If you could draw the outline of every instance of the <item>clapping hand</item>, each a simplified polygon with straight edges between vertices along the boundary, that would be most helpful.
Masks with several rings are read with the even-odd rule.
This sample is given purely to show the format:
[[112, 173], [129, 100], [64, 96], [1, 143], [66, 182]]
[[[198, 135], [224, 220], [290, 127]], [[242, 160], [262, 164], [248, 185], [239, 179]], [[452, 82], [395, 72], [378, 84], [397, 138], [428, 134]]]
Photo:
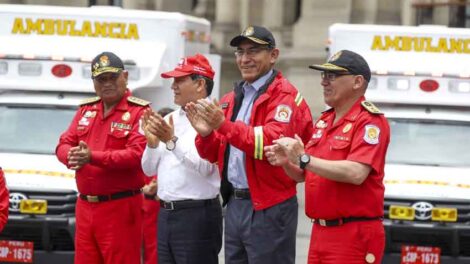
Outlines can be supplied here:
[[273, 140], [273, 145], [265, 147], [266, 156], [268, 160], [272, 165], [279, 166], [284, 166], [288, 164], [288, 162], [298, 165], [300, 156], [305, 153], [304, 146], [301, 139], [298, 135], [295, 135], [295, 138], [286, 137], [282, 137], [276, 140]]
[[199, 99], [197, 102], [196, 107], [198, 113], [206, 122], [212, 129], [217, 129], [221, 126], [225, 119], [225, 116], [223, 111], [217, 100], [218, 99], [213, 99], [213, 101], [211, 102], [207, 100], [203, 99]]
[[151, 116], [156, 114], [150, 109], [146, 109], [141, 118], [141, 128], [144, 132], [144, 134], [147, 140], [147, 145], [152, 148], [156, 148], [158, 145], [160, 140], [159, 139], [156, 135], [156, 131], [155, 126], [156, 126], [155, 121], [151, 120]]
[[197, 132], [200, 135], [204, 137], [210, 134], [213, 130], [213, 128], [209, 125], [198, 111], [197, 108], [197, 104], [193, 102], [190, 102], [185, 106], [186, 114], [192, 126]]
[[78, 146], [72, 147], [69, 151], [67, 156], [69, 168], [73, 170], [78, 170], [84, 166], [86, 164], [90, 162], [91, 156], [91, 152], [87, 145], [84, 141], [80, 141]]

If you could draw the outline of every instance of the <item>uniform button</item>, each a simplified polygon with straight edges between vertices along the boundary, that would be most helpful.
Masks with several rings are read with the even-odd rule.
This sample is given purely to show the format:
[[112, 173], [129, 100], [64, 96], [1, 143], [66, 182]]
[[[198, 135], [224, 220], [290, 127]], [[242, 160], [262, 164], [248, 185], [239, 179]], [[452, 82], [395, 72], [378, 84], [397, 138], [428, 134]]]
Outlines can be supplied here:
[[367, 263], [373, 263], [375, 262], [375, 258], [374, 254], [370, 253], [367, 253], [365, 259]]

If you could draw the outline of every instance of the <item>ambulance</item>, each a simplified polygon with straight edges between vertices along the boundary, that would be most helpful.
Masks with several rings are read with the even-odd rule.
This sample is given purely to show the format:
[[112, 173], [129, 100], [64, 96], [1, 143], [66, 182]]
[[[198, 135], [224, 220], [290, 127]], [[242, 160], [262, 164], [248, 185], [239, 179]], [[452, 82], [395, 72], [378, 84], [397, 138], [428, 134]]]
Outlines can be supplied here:
[[334, 24], [329, 29], [329, 44], [328, 49], [331, 54], [343, 49], [348, 49], [363, 55], [370, 65], [372, 76], [365, 98], [375, 103], [388, 119], [391, 129], [391, 140], [387, 154], [384, 181], [386, 187], [385, 192], [384, 223], [386, 234], [386, 246], [384, 263], [470, 263], [470, 29], [460, 29], [441, 26], [397, 26]]
[[54, 153], [60, 134], [68, 127], [80, 102], [84, 99], [95, 96], [90, 69], [91, 60], [102, 51], [110, 51], [120, 56], [129, 72], [129, 87], [135, 96], [150, 101], [154, 110], [164, 107], [176, 107], [173, 103], [173, 93], [170, 87], [172, 80], [160, 79], [160, 74], [174, 68], [182, 57], [199, 53], [207, 55], [216, 73], [212, 97], [219, 97], [220, 67], [220, 56], [210, 53], [210, 24], [207, 20], [177, 13], [135, 10], [126, 10], [118, 7], [98, 6], [81, 8], [25, 5], [0, 5], [0, 107], [0, 166], [4, 170], [10, 194], [10, 214], [7, 226], [0, 235], [0, 262], [45, 263], [73, 263], [75, 219], [75, 204], [77, 196], [74, 174], [58, 161]]

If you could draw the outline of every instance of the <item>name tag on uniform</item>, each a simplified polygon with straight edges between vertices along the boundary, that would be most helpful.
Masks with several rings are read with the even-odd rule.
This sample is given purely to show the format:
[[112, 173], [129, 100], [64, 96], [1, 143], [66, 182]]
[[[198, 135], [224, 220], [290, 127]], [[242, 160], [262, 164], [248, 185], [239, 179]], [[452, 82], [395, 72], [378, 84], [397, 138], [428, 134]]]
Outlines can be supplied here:
[[112, 122], [111, 125], [111, 131], [115, 130], [113, 129], [126, 130], [130, 130], [132, 129], [132, 125], [131, 124], [127, 124], [115, 122]]

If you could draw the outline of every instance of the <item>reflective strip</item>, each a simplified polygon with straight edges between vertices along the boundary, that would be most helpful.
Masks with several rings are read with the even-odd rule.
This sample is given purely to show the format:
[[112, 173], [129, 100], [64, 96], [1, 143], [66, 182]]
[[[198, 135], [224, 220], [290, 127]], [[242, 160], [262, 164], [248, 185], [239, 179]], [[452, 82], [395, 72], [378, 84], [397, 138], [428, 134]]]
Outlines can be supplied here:
[[263, 128], [262, 126], [258, 126], [254, 128], [255, 142], [254, 154], [254, 158], [257, 159], [262, 160], [263, 156]]
[[15, 169], [11, 169], [3, 168], [4, 173], [7, 174], [22, 174], [39, 175], [52, 176], [56, 177], [71, 178], [75, 178], [75, 175], [72, 173], [67, 173], [51, 171], [31, 170]]
[[295, 98], [295, 102], [298, 107], [301, 103], [303, 99], [303, 96], [299, 93], [301, 92], [298, 92]]

